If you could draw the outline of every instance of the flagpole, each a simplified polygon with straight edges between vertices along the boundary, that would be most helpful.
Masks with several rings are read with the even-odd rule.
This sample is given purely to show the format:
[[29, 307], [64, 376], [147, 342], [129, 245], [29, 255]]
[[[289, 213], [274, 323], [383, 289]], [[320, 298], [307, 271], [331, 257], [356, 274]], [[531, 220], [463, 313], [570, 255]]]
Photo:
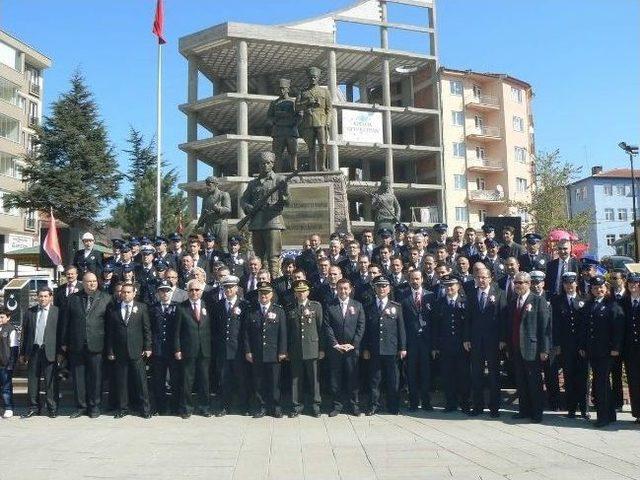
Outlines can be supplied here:
[[161, 166], [162, 146], [162, 107], [161, 103], [162, 97], [162, 83], [161, 79], [162, 71], [162, 42], [158, 42], [158, 56], [157, 87], [157, 162], [156, 207], [156, 236], [161, 236], [161, 190], [162, 170]]

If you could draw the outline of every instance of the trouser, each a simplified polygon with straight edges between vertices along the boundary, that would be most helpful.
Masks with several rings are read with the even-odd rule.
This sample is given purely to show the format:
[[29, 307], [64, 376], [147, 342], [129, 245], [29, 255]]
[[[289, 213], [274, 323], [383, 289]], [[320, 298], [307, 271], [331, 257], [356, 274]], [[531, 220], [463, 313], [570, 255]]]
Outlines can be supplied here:
[[195, 383], [198, 401], [198, 406], [201, 411], [209, 411], [209, 405], [210, 385], [209, 378], [210, 358], [199, 355], [195, 357], [182, 358], [182, 383], [180, 407], [181, 413], [191, 414], [194, 408], [193, 397], [193, 389]]
[[265, 408], [276, 409], [280, 409], [280, 399], [281, 395], [279, 382], [280, 384], [281, 365], [277, 362], [264, 362], [258, 361], [254, 358], [252, 365], [253, 383], [256, 406], [258, 410], [264, 410]]
[[597, 419], [598, 421], [608, 423], [616, 420], [616, 407], [614, 401], [614, 395], [610, 379], [611, 369], [613, 362], [612, 357], [608, 356], [606, 357], [592, 358], [589, 360], [593, 372]]
[[268, 265], [269, 270], [272, 279], [280, 277], [280, 256], [282, 249], [282, 243], [281, 230], [271, 229], [266, 230], [252, 230], [252, 243], [254, 252], [257, 257], [261, 258], [263, 265]]
[[380, 384], [383, 378], [386, 386], [387, 408], [391, 413], [397, 413], [399, 409], [399, 375], [396, 355], [372, 355], [370, 361], [370, 381], [371, 403], [371, 409], [377, 409], [380, 405]]
[[303, 130], [303, 138], [308, 147], [310, 158], [310, 167], [311, 171], [327, 171], [327, 127], [308, 127]]
[[574, 414], [578, 408], [582, 412], [586, 412], [588, 403], [587, 402], [588, 363], [586, 359], [580, 356], [576, 348], [566, 348], [563, 346], [561, 352], [561, 362], [563, 370], [564, 385], [566, 400], [567, 411]]
[[71, 352], [70, 359], [71, 369], [73, 378], [75, 402], [78, 409], [85, 410], [88, 408], [91, 412], [98, 413], [101, 405], [102, 387], [102, 364], [103, 354], [90, 352], [85, 347], [83, 351], [75, 353]]
[[546, 388], [547, 403], [550, 409], [557, 409], [559, 405], [559, 377], [558, 372], [559, 368], [558, 359], [555, 354], [550, 354], [548, 359], [543, 363], [544, 385]]
[[625, 362], [625, 368], [627, 375], [628, 388], [629, 392], [632, 416], [636, 418], [640, 418], [640, 349], [636, 348], [626, 352]]
[[[303, 411], [305, 392], [310, 398], [313, 411], [319, 412], [321, 403], [320, 388], [318, 377], [318, 359], [309, 359], [307, 360], [291, 360], [291, 401], [293, 410], [299, 412]], [[304, 397], [301, 403], [300, 396]]]
[[537, 360], [532, 361], [524, 360], [520, 352], [516, 351], [512, 356], [513, 360], [513, 367], [516, 379], [518, 397], [519, 399], [519, 413], [532, 419], [537, 421], [542, 419], [543, 407], [543, 394], [542, 371], [541, 363]]
[[[151, 379], [153, 395], [155, 403], [155, 410], [160, 413], [166, 413], [169, 406], [172, 412], [178, 412], [179, 402], [182, 382], [180, 376], [180, 369], [178, 368], [177, 361], [169, 357], [157, 356], [151, 356], [152, 364], [152, 375]], [[167, 377], [168, 375], [171, 392], [171, 399], [169, 403], [167, 392]]]
[[500, 405], [500, 388], [499, 355], [500, 351], [497, 343], [484, 340], [472, 341], [471, 358], [471, 378], [473, 405], [474, 410], [479, 411], [483, 411], [485, 404], [484, 390], [485, 382], [485, 367], [487, 371], [487, 377], [489, 392], [489, 410], [492, 412], [498, 412]]
[[407, 375], [407, 380], [409, 395], [409, 402], [412, 408], [417, 408], [421, 400], [423, 407], [427, 407], [431, 405], [429, 389], [430, 385], [431, 367], [430, 369], [431, 355], [428, 345], [420, 339], [408, 345], [406, 361]]
[[297, 156], [298, 148], [298, 137], [287, 136], [289, 137], [273, 137], [272, 144], [272, 150], [276, 157], [276, 164], [273, 169], [277, 172], [281, 172], [284, 171], [283, 156], [285, 149], [288, 153], [290, 158], [290, 170], [297, 170], [298, 168]]
[[114, 410], [118, 408], [118, 392], [115, 362], [107, 359], [103, 357], [102, 370], [102, 374], [103, 382], [106, 382], [107, 386], [107, 406], [109, 410]]
[[5, 410], [13, 410], [14, 406], [13, 401], [13, 386], [12, 382], [13, 370], [2, 367], [0, 370], [0, 389], [2, 396], [4, 404]]
[[231, 408], [234, 390], [234, 386], [238, 395], [239, 405], [242, 412], [248, 411], [248, 397], [246, 387], [245, 363], [243, 359], [239, 358], [234, 359], [218, 359], [217, 366], [218, 370], [219, 386], [218, 392], [220, 396], [221, 404], [221, 408], [227, 409]]
[[612, 357], [611, 372], [611, 379], [613, 396], [612, 398], [613, 404], [616, 409], [621, 409], [624, 403], [623, 392], [622, 356], [618, 355], [617, 357]]
[[144, 414], [150, 413], [150, 406], [144, 359], [140, 358], [126, 359], [116, 358], [115, 367], [118, 397], [118, 409], [126, 411], [129, 407], [129, 376], [131, 376], [133, 386], [135, 391], [136, 403]]
[[441, 350], [441, 373], [447, 408], [451, 408], [455, 409], [459, 406], [466, 410], [469, 406], [470, 386], [469, 355], [460, 345], [460, 350], [454, 351]]
[[34, 345], [29, 359], [29, 363], [27, 373], [28, 395], [29, 404], [32, 409], [41, 410], [40, 399], [40, 378], [44, 379], [45, 398], [47, 410], [56, 413], [58, 405], [58, 390], [57, 367], [55, 360], [51, 362], [47, 359], [44, 348]]
[[328, 354], [328, 359], [330, 371], [330, 392], [332, 396], [334, 409], [340, 411], [342, 410], [344, 403], [348, 403], [352, 411], [358, 404], [359, 383], [358, 364], [358, 353], [355, 349], [347, 353], [340, 353], [332, 349]]

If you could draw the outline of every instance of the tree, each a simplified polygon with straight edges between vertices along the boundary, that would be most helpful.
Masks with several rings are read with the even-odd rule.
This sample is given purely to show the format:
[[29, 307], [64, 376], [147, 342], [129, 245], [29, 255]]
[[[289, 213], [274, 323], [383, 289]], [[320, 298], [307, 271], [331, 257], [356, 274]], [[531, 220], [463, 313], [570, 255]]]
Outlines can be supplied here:
[[[132, 127], [128, 141], [130, 148], [124, 151], [129, 154], [130, 167], [127, 176], [132, 180], [132, 189], [116, 207], [111, 210], [111, 218], [108, 223], [110, 226], [122, 228], [125, 232], [135, 236], [154, 236], [156, 228], [156, 162], [154, 141], [145, 144], [143, 135]], [[173, 169], [163, 175], [161, 186], [161, 208], [162, 228], [164, 232], [172, 232], [176, 230], [181, 220], [185, 226], [189, 220], [187, 201], [181, 192], [176, 191], [177, 175]]]
[[25, 164], [22, 169], [23, 181], [28, 187], [24, 190], [6, 195], [4, 199], [5, 205], [32, 211], [48, 211], [51, 207], [55, 211], [56, 217], [73, 227], [86, 228], [96, 225], [96, 218], [104, 205], [118, 198], [118, 189], [121, 178], [112, 146], [109, 141], [106, 128], [99, 116], [98, 107], [81, 73], [77, 71], [71, 76], [71, 89], [52, 104], [52, 113], [50, 117], [46, 117], [42, 127], [38, 128], [34, 151], [25, 158]]
[[528, 227], [532, 227], [534, 231], [545, 237], [554, 229], [561, 229], [573, 232], [584, 238], [591, 223], [592, 212], [586, 211], [569, 216], [568, 211], [566, 186], [578, 177], [582, 168], [560, 160], [559, 151], [557, 150], [551, 153], [540, 152], [534, 160], [535, 170], [534, 183], [532, 187], [531, 202], [510, 202], [511, 206], [529, 214], [532, 219]]

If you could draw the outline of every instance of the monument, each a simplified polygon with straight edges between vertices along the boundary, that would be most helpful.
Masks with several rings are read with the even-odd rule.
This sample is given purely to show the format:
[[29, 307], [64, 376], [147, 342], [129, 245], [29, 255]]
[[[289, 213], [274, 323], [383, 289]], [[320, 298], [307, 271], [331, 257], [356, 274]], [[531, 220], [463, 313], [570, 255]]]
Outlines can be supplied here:
[[300, 94], [296, 103], [296, 110], [302, 113], [302, 136], [309, 150], [310, 166], [310, 171], [327, 171], [327, 152], [328, 130], [332, 112], [332, 106], [331, 95], [326, 87], [319, 86], [320, 68], [312, 67], [307, 70], [308, 80], [308, 85]]
[[271, 102], [267, 114], [267, 125], [271, 128], [272, 144], [272, 150], [276, 157], [275, 170], [279, 172], [283, 170], [284, 163], [283, 158], [284, 151], [286, 150], [289, 156], [290, 161], [289, 170], [298, 170], [298, 141], [299, 135], [298, 128], [301, 118], [301, 112], [296, 111], [296, 99], [289, 96], [290, 87], [291, 83], [289, 79], [279, 79], [279, 97]]
[[194, 230], [195, 233], [201, 233], [204, 235], [209, 233], [214, 235], [219, 245], [226, 250], [227, 246], [228, 234], [227, 218], [231, 212], [231, 202], [229, 193], [219, 189], [219, 178], [211, 176], [206, 179], [206, 192], [203, 197], [201, 212], [200, 216]]
[[383, 177], [379, 188], [376, 192], [372, 194], [372, 209], [374, 220], [374, 232], [377, 233], [380, 228], [387, 228], [393, 231], [396, 223], [400, 222], [401, 210], [400, 204], [391, 189], [391, 185], [388, 177]]

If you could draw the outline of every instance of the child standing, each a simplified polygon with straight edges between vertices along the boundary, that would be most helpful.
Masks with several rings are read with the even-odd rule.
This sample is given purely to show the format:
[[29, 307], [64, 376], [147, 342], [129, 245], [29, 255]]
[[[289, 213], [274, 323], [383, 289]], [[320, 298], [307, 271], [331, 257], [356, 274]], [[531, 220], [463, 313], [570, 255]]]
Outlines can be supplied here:
[[14, 326], [9, 323], [10, 317], [10, 312], [8, 309], [0, 308], [0, 389], [4, 403], [5, 410], [2, 418], [9, 418], [13, 416], [13, 387], [12, 380], [13, 372], [18, 356], [18, 341], [17, 332]]

